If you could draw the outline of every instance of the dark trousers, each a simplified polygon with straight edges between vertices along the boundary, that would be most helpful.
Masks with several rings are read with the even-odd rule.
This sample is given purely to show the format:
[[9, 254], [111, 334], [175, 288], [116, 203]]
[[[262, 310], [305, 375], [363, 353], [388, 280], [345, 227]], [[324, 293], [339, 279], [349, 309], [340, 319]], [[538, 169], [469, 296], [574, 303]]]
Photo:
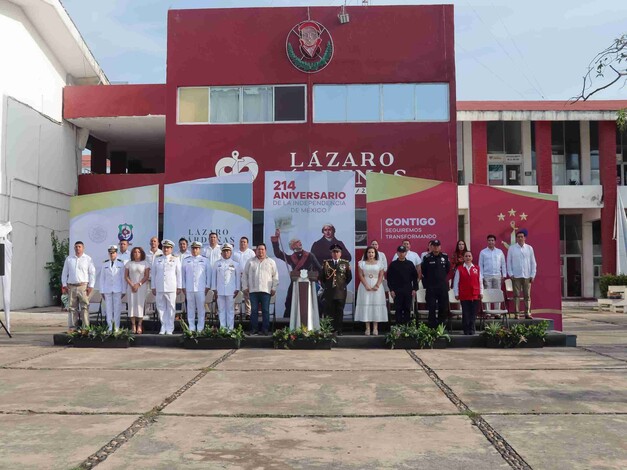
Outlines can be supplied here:
[[258, 327], [258, 312], [259, 306], [261, 306], [262, 316], [262, 331], [265, 335], [269, 330], [269, 309], [271, 297], [271, 294], [263, 292], [251, 292], [249, 296], [251, 304], [251, 311], [250, 324], [251, 332], [257, 331]]
[[394, 299], [396, 319], [396, 324], [405, 324], [409, 323], [411, 314], [412, 296], [410, 291], [394, 291], [395, 296]]
[[325, 316], [331, 317], [333, 324], [333, 328], [337, 333], [341, 334], [343, 321], [345, 303], [345, 299], [334, 299], [327, 297], [325, 299]]
[[462, 312], [462, 328], [464, 333], [469, 335], [475, 333], [475, 326], [476, 316], [479, 310], [480, 306], [480, 300], [463, 300], [460, 301]]
[[[435, 327], [439, 324], [442, 324], [446, 322], [449, 315], [448, 286], [442, 286], [444, 287], [426, 288], [426, 302], [429, 313], [428, 316], [428, 323], [430, 327]], [[436, 319], [436, 308], [437, 310], [437, 322]]]

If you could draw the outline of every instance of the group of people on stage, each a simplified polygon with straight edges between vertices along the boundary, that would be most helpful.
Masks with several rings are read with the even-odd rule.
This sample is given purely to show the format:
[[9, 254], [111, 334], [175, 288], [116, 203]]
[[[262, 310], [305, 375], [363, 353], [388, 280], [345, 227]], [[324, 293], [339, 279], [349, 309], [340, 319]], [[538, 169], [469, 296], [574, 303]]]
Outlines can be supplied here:
[[[137, 246], [129, 250], [126, 239], [108, 248], [108, 258], [101, 265], [99, 288], [109, 329], [119, 329], [123, 293], [126, 297], [132, 331], [140, 335], [143, 331], [144, 306], [150, 288], [161, 324], [160, 334], [173, 334], [177, 295], [183, 291], [187, 304], [187, 318], [190, 331], [204, 330], [206, 296], [211, 289], [216, 301], [220, 326], [230, 329], [234, 328], [235, 300], [241, 290], [246, 315], [250, 316], [251, 334], [269, 334], [269, 302], [278, 289], [279, 278], [275, 261], [267, 255], [266, 245], [260, 242], [254, 251], [248, 247], [248, 238], [241, 237], [237, 251], [230, 243], [219, 244], [217, 234], [211, 232], [207, 248], [195, 240], [190, 246], [184, 237], [179, 240], [177, 253], [171, 240], [163, 240], [160, 249], [157, 237], [151, 237], [149, 250]], [[508, 277], [512, 279], [516, 314], [519, 310], [519, 299], [524, 298], [525, 318], [531, 318], [530, 294], [537, 267], [533, 248], [526, 243], [527, 232], [523, 229], [516, 232], [516, 244], [509, 246], [507, 258], [496, 245], [496, 236], [488, 235], [486, 248], [480, 252], [478, 265], [473, 264], [473, 255], [462, 239], [458, 242], [452, 262], [441, 250], [441, 241], [436, 239], [429, 242], [427, 251], [419, 255], [411, 250], [410, 240], [403, 240], [389, 266], [384, 252], [378, 251], [378, 241], [373, 241], [358, 264], [359, 287], [356, 298], [355, 320], [365, 323], [365, 335], [378, 335], [378, 324], [388, 321], [386, 291], [394, 302], [397, 324], [409, 323], [413, 303], [421, 281], [426, 293], [425, 297], [428, 310], [428, 324], [433, 327], [447, 320], [449, 313], [449, 290], [451, 286], [462, 307], [462, 325], [465, 334], [473, 334], [484, 288], [501, 289], [501, 282]], [[337, 335], [341, 333], [348, 286], [353, 278], [350, 263], [350, 253], [334, 237], [334, 227], [330, 224], [323, 226], [323, 238], [315, 243], [327, 245], [315, 247], [318, 254], [304, 251], [300, 239], [289, 240], [290, 255], [285, 254], [279, 245], [280, 230], [271, 239], [275, 257], [284, 260], [293, 273], [302, 270], [319, 272], [318, 280], [323, 290], [323, 313], [331, 318]], [[93, 261], [84, 251], [84, 244], [78, 240], [74, 245], [74, 254], [66, 258], [62, 274], [62, 289], [69, 297], [68, 330], [76, 329], [80, 318], [82, 325], [89, 325], [89, 298], [95, 285], [96, 271]], [[287, 313], [291, 304], [291, 284], [286, 305]], [[257, 313], [261, 309], [262, 323], [259, 329]], [[327, 251], [323, 261], [321, 252], [324, 247]]]
[[442, 253], [440, 239], [429, 241], [428, 250], [419, 255], [411, 250], [410, 240], [406, 239], [398, 248], [392, 262], [388, 265], [384, 253], [378, 251], [378, 241], [373, 241], [358, 264], [360, 284], [356, 301], [355, 320], [365, 322], [365, 335], [378, 334], [378, 323], [388, 319], [385, 291], [389, 291], [390, 298], [394, 301], [397, 324], [405, 324], [409, 322], [413, 302], [421, 282], [426, 291], [425, 300], [428, 310], [428, 323], [431, 328], [447, 321], [449, 313], [449, 290], [452, 286], [455, 298], [460, 301], [462, 312], [462, 328], [465, 335], [475, 334], [475, 319], [480, 308], [484, 289], [501, 289], [502, 281], [509, 277], [512, 281], [514, 296], [514, 311], [518, 314], [521, 296], [524, 302], [524, 318], [531, 318], [531, 285], [536, 275], [537, 265], [533, 248], [526, 243], [527, 231], [522, 229], [516, 232], [516, 244], [509, 246], [506, 258], [502, 250], [496, 247], [496, 236], [489, 234], [487, 238], [487, 247], [480, 252], [478, 266], [473, 263], [473, 255], [463, 240], [458, 241], [452, 262], [446, 253]]

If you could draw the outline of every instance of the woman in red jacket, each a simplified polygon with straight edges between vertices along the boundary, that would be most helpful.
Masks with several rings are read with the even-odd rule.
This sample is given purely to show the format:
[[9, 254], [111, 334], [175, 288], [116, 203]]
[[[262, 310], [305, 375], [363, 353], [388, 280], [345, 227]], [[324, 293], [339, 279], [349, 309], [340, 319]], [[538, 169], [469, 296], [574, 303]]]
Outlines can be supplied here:
[[456, 269], [454, 278], [453, 287], [456, 300], [460, 300], [462, 311], [462, 327], [465, 335], [471, 335], [475, 333], [475, 324], [476, 316], [479, 310], [481, 301], [483, 294], [483, 287], [482, 276], [478, 267], [472, 263], [473, 257], [471, 251], [465, 251], [463, 258], [465, 262]]

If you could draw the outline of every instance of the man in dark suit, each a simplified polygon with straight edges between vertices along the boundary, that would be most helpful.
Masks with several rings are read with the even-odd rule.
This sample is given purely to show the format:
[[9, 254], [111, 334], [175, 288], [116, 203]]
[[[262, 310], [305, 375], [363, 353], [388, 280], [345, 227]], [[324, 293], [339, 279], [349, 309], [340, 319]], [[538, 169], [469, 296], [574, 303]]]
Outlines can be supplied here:
[[325, 316], [331, 316], [334, 329], [337, 335], [342, 335], [342, 326], [344, 310], [347, 294], [347, 285], [352, 281], [352, 273], [350, 267], [350, 262], [341, 258], [342, 252], [342, 247], [338, 244], [334, 244], [330, 247], [331, 253], [331, 258], [324, 261], [320, 280], [324, 288], [325, 308]]
[[313, 243], [310, 252], [314, 254], [318, 260], [326, 259], [329, 251], [333, 245], [338, 245], [341, 250], [341, 258], [350, 262], [352, 258], [351, 254], [346, 247], [344, 243], [336, 238], [335, 235], [336, 231], [334, 226], [331, 223], [323, 225], [322, 230], [323, 237]]

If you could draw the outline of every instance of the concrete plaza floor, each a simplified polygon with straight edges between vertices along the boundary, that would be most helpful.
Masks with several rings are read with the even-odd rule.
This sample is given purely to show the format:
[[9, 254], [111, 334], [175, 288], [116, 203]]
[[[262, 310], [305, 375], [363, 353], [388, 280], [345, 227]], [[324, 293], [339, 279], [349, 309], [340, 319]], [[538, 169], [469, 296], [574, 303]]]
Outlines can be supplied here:
[[52, 334], [64, 330], [66, 315], [39, 311], [13, 313], [13, 340], [0, 334], [0, 469], [67, 469], [96, 467], [104, 469], [274, 469], [501, 469], [627, 469], [627, 315], [574, 310], [565, 312], [564, 330], [578, 335], [577, 348], [549, 348], [534, 350], [451, 349], [422, 351], [337, 349], [330, 351], [297, 351], [246, 349], [235, 351], [199, 351], [158, 348], [134, 348], [123, 350], [52, 347]]

